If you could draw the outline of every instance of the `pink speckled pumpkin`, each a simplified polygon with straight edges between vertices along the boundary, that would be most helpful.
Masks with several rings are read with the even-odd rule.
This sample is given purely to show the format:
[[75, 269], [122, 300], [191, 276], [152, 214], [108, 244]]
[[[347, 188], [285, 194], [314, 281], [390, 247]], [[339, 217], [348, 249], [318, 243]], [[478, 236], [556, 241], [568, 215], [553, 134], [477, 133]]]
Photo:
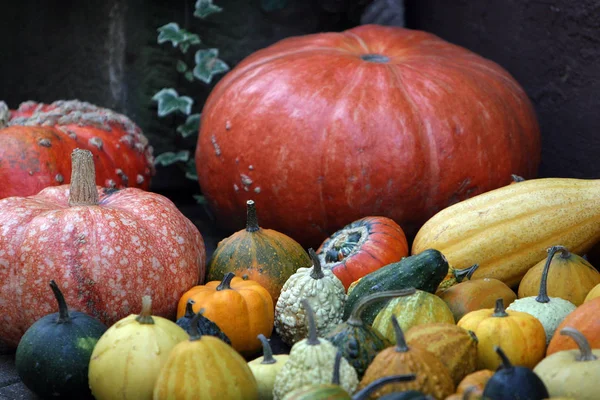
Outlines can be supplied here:
[[95, 185], [92, 153], [86, 150], [74, 150], [71, 184], [47, 188], [31, 197], [11, 197], [0, 200], [0, 339], [11, 345], [17, 345], [22, 335], [31, 324], [44, 315], [55, 311], [55, 301], [47, 287], [49, 280], [55, 280], [62, 290], [70, 307], [97, 317], [109, 325], [141, 308], [142, 295], [152, 295], [154, 315], [175, 318], [178, 300], [184, 292], [204, 279], [205, 265], [205, 249], [202, 236], [195, 226], [166, 197], [138, 189], [107, 190]]

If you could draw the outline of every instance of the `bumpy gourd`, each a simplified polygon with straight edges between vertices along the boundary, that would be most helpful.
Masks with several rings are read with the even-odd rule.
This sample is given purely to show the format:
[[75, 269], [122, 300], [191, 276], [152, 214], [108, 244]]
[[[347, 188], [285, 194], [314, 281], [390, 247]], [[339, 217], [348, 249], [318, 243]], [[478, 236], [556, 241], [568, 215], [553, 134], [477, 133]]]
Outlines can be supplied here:
[[258, 390], [259, 400], [269, 400], [273, 398], [273, 390], [276, 376], [282, 369], [289, 357], [287, 354], [282, 354], [274, 355], [268, 340], [264, 335], [260, 334], [259, 333], [258, 338], [261, 342], [263, 347], [263, 356], [248, 362], [248, 364], [257, 382]]
[[355, 307], [348, 320], [338, 325], [329, 332], [325, 338], [332, 342], [357, 371], [359, 378], [361, 378], [369, 365], [378, 353], [382, 350], [391, 345], [391, 342], [375, 329], [364, 322], [361, 318], [362, 311], [369, 305], [377, 301], [381, 301], [392, 297], [412, 295], [416, 290], [413, 288], [399, 290], [382, 292], [373, 294], [365, 297], [360, 300]]
[[160, 370], [166, 362], [170, 351], [180, 342], [185, 341], [189, 335], [180, 327], [170, 320], [160, 317], [151, 315], [151, 300], [150, 296], [144, 296], [141, 313], [137, 315], [130, 315], [120, 320], [110, 327], [102, 336], [97, 343], [92, 354], [89, 366], [89, 383], [92, 393], [97, 400], [129, 399], [134, 400], [152, 399], [153, 387]]
[[[320, 383], [329, 383], [333, 374], [335, 358], [338, 349], [329, 341], [317, 336], [315, 315], [308, 300], [303, 298], [301, 302], [308, 320], [309, 330], [309, 337], [294, 344], [290, 352], [289, 357], [282, 369], [276, 376], [273, 392], [273, 400], [281, 400], [289, 392], [306, 385]], [[340, 368], [340, 386], [348, 392], [353, 394], [358, 384], [358, 377], [355, 369], [342, 357]]]
[[592, 350], [585, 336], [573, 328], [567, 327], [560, 331], [561, 335], [570, 336], [577, 344], [580, 350], [564, 350], [553, 354], [545, 358], [534, 368], [534, 372], [540, 377], [548, 389], [549, 394], [553, 397], [558, 396], [571, 397], [581, 400], [595, 400], [599, 398], [600, 366], [600, 349]]
[[345, 288], [341, 281], [329, 270], [322, 269], [319, 258], [313, 249], [308, 250], [313, 263], [312, 268], [300, 268], [285, 282], [275, 308], [275, 328], [284, 343], [291, 345], [306, 337], [308, 331], [306, 323], [305, 310], [300, 303], [300, 299], [306, 299], [315, 311], [315, 322], [318, 336], [323, 336], [332, 328], [341, 323], [346, 299]]
[[547, 293], [547, 285], [548, 275], [552, 259], [554, 255], [559, 249], [556, 247], [551, 247], [548, 251], [548, 257], [542, 274], [538, 297], [528, 297], [515, 300], [507, 309], [529, 313], [538, 319], [544, 327], [546, 335], [546, 343], [549, 343], [555, 331], [564, 318], [577, 308], [574, 304], [561, 298], [555, 297], [550, 298]]

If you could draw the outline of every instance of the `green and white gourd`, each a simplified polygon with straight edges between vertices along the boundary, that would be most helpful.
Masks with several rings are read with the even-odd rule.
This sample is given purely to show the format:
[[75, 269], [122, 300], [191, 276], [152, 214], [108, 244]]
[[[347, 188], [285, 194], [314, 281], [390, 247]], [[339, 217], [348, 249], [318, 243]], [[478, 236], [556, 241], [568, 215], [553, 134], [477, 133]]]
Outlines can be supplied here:
[[[334, 372], [336, 355], [338, 351], [337, 347], [327, 340], [317, 336], [313, 309], [307, 299], [302, 299], [301, 304], [304, 308], [308, 320], [309, 332], [308, 337], [294, 344], [289, 353], [289, 357], [275, 379], [273, 394], [273, 400], [281, 400], [290, 392], [301, 387], [323, 383], [330, 383]], [[359, 383], [357, 372], [346, 359], [342, 357], [339, 368], [339, 385], [349, 393], [354, 393]]]
[[566, 317], [569, 314], [576, 309], [575, 305], [569, 301], [558, 297], [549, 297], [547, 293], [547, 285], [548, 275], [552, 259], [555, 253], [559, 251], [559, 247], [555, 246], [548, 249], [548, 257], [542, 273], [539, 292], [537, 297], [531, 296], [515, 300], [506, 310], [509, 310], [525, 312], [537, 318], [543, 325], [546, 335], [546, 343], [548, 344], [559, 325]]
[[275, 328], [282, 341], [290, 346], [306, 337], [308, 332], [306, 321], [305, 309], [301, 306], [300, 299], [306, 299], [315, 312], [315, 320], [317, 336], [323, 336], [330, 330], [342, 322], [346, 296], [344, 285], [330, 270], [322, 269], [319, 258], [313, 249], [308, 249], [313, 264], [312, 268], [299, 268], [284, 284], [275, 308]]

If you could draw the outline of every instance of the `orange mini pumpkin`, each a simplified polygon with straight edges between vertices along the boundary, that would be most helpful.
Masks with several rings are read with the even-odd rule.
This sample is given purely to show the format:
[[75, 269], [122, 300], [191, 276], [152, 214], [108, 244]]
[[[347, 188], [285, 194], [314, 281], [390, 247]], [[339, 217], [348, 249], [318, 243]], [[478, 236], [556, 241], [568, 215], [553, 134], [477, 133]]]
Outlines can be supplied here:
[[185, 313], [187, 301], [192, 298], [195, 303], [193, 307], [194, 312], [204, 309], [204, 316], [217, 324], [231, 341], [232, 347], [245, 356], [254, 354], [263, 347], [257, 335], [262, 334], [267, 338], [271, 336], [274, 323], [274, 310], [273, 301], [268, 291], [257, 282], [236, 277], [231, 271], [225, 275], [222, 281], [211, 281], [204, 285], [195, 286], [182, 295], [178, 305], [177, 318], [182, 317]]
[[574, 328], [584, 335], [593, 349], [600, 348], [600, 297], [591, 300], [579, 306], [566, 317], [557, 328], [547, 348], [546, 357], [559, 351], [565, 350], [578, 349], [577, 344], [570, 337], [559, 333], [563, 328], [568, 327]]

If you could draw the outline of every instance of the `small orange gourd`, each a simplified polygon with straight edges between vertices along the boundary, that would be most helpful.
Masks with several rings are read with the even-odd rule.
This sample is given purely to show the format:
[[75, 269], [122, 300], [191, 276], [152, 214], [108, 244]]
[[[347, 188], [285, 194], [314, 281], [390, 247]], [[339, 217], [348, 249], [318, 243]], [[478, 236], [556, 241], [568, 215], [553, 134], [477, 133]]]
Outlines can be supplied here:
[[600, 348], [600, 296], [579, 306], [565, 318], [556, 330], [548, 346], [546, 354], [548, 356], [562, 350], [578, 349], [577, 343], [567, 336], [558, 334], [563, 328], [570, 327], [575, 329], [585, 336], [588, 341], [592, 349]]

